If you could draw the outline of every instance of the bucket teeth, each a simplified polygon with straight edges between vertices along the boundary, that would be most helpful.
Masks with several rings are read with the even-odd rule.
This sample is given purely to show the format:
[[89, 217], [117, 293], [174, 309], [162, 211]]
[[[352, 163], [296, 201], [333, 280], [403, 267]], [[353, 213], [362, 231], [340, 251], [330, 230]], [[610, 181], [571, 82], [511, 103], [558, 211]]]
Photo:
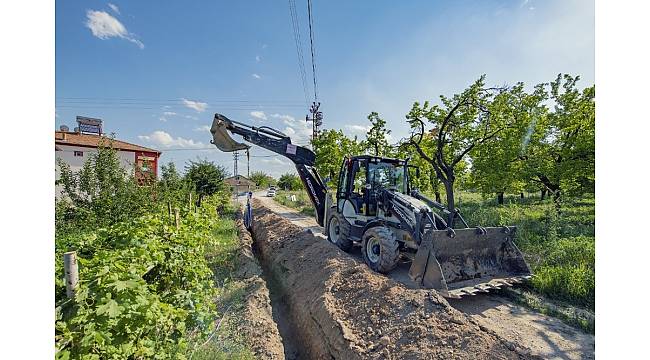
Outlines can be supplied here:
[[488, 286], [476, 285], [474, 288], [478, 290], [480, 292], [487, 293], [489, 292], [489, 288]]

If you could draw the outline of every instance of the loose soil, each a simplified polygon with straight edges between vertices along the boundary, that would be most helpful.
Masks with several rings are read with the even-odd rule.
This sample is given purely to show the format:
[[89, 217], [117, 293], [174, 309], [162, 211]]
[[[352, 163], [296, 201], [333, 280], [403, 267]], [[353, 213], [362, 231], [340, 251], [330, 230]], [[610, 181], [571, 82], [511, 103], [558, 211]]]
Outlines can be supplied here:
[[285, 350], [280, 332], [274, 319], [269, 290], [263, 276], [263, 272], [252, 251], [252, 239], [250, 234], [245, 228], [241, 220], [236, 220], [241, 244], [238, 254], [238, 270], [234, 275], [232, 287], [242, 289], [244, 298], [244, 305], [240, 308], [232, 310], [238, 313], [230, 318], [238, 323], [232, 325], [242, 334], [244, 342], [258, 358], [285, 360]]
[[320, 238], [314, 236], [262, 206], [261, 201], [255, 200], [253, 233], [260, 260], [266, 266], [283, 295], [295, 334], [300, 334], [300, 342], [305, 348], [300, 358], [367, 359], [414, 359], [429, 358], [452, 359], [505, 359], [534, 358], [527, 350], [484, 327], [468, 316], [450, 306], [446, 300], [433, 290], [410, 289], [389, 278], [371, 271], [367, 266]]
[[[396, 334], [389, 325], [388, 333], [383, 328], [387, 323], [383, 313], [363, 312], [369, 306], [367, 296], [363, 296], [360, 304], [358, 299], [345, 294], [367, 291], [378, 299], [386, 298], [386, 305], [394, 301], [394, 306], [403, 307], [408, 303], [398, 299], [406, 293], [417, 298], [433, 296], [436, 301], [432, 309], [426, 306], [424, 313], [438, 310], [445, 315], [450, 302], [452, 310], [463, 312], [461, 317], [469, 318], [469, 323], [477, 325], [482, 332], [494, 335], [506, 346], [519, 349], [517, 356], [526, 356], [526, 348], [531, 354], [547, 358], [582, 359], [594, 358], [595, 341], [593, 336], [553, 318], [515, 304], [507, 298], [490, 294], [480, 294], [448, 302], [433, 291], [417, 289], [408, 276], [408, 263], [403, 263], [387, 277], [367, 270], [357, 248], [347, 255], [326, 241], [321, 229], [312, 217], [303, 215], [264, 196], [256, 196], [255, 208], [265, 207], [271, 211], [256, 211], [256, 224], [260, 224], [260, 217], [267, 219], [256, 228], [256, 243], [269, 248], [264, 255], [271, 258], [263, 261], [277, 261], [279, 256], [286, 263], [289, 257], [301, 254], [301, 263], [293, 265], [300, 269], [307, 269], [311, 266], [319, 266], [318, 274], [322, 278], [294, 279], [285, 281], [285, 285], [299, 286], [298, 281], [327, 282], [336, 293], [325, 292], [320, 295], [327, 300], [333, 298], [340, 303], [335, 313], [344, 319], [336, 321], [347, 325], [345, 316], [355, 316], [363, 318], [352, 321], [370, 327], [365, 331], [371, 335], [367, 341], [365, 336], [360, 336], [362, 347], [364, 343], [376, 344], [373, 339], [389, 334]], [[425, 327], [416, 331], [429, 340], [415, 348], [432, 346], [430, 333], [450, 344], [444, 337], [453, 333], [439, 333], [433, 328]], [[393, 326], [400, 327], [396, 333], [401, 333], [414, 324], [406, 322], [400, 326], [399, 321], [407, 315], [389, 312], [397, 317]], [[293, 244], [298, 239], [334, 257], [326, 261], [316, 250]], [[390, 336], [388, 343], [403, 348], [404, 343], [419, 344], [419, 340], [399, 341], [395, 344]], [[318, 258], [317, 264], [305, 259], [307, 250]], [[482, 356], [469, 351], [464, 354], [470, 358], [487, 356], [492, 357], [492, 353]], [[285, 254], [288, 243], [295, 247], [296, 254]], [[319, 269], [326, 266], [341, 268], [339, 272]], [[268, 218], [272, 212], [289, 221], [281, 222], [276, 217]], [[388, 349], [390, 354], [391, 347], [380, 342], [381, 351]], [[450, 350], [459, 351], [454, 342]], [[347, 341], [359, 340], [359, 336], [354, 336]], [[379, 323], [372, 321], [372, 315], [379, 319]], [[429, 358], [430, 353], [416, 355]], [[298, 228], [290, 228], [289, 224], [295, 224]], [[379, 292], [375, 287], [387, 288]], [[508, 357], [505, 352], [497, 357]], [[470, 336], [458, 334], [462, 339]], [[310, 237], [304, 230], [315, 235]], [[341, 282], [342, 286], [336, 286], [336, 282]], [[371, 350], [367, 355], [377, 353]], [[363, 289], [367, 285], [372, 289]], [[444, 356], [439, 352], [435, 356]], [[276, 230], [268, 230], [269, 226]], [[345, 293], [338, 294], [343, 289]], [[285, 268], [284, 264], [278, 268]]]

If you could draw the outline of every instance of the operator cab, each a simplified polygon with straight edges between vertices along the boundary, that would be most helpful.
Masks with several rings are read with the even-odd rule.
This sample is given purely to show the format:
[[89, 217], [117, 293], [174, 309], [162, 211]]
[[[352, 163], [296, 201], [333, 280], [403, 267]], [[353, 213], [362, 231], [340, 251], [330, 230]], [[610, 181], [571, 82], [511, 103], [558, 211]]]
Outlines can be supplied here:
[[354, 225], [363, 225], [369, 217], [377, 216], [377, 202], [382, 189], [386, 189], [408, 194], [410, 190], [408, 178], [407, 161], [398, 159], [379, 157], [367, 155], [362, 155], [344, 159], [341, 168], [336, 197], [338, 210]]

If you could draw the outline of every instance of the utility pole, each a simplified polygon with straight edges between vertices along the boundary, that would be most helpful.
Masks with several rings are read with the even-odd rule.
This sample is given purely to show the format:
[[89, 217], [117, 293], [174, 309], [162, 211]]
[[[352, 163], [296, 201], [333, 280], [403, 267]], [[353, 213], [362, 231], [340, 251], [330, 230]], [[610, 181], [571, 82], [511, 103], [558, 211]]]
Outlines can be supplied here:
[[233, 176], [237, 176], [238, 174], [238, 165], [239, 153], [240, 152], [236, 151], [234, 153], [233, 151], [234, 167]]
[[246, 149], [247, 163], [247, 178], [250, 179], [250, 154], [249, 149]]
[[321, 104], [320, 102], [313, 102], [309, 110], [311, 114], [311, 118], [306, 114], [306, 122], [312, 122], [312, 141], [316, 139], [318, 135], [320, 127], [323, 123], [323, 115], [319, 108]]

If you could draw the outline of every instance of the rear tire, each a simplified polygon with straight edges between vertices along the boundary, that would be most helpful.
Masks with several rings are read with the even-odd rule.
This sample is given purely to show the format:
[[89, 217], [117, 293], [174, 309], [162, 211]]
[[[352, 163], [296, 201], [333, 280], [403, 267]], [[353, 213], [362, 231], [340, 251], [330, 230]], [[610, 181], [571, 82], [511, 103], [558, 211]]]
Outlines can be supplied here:
[[350, 230], [350, 224], [344, 219], [342, 215], [338, 214], [334, 206], [331, 210], [331, 215], [328, 221], [328, 232], [327, 237], [330, 242], [338, 246], [342, 251], [349, 252], [353, 245], [353, 241], [349, 238]]
[[365, 263], [372, 269], [380, 273], [387, 273], [396, 267], [399, 259], [399, 244], [392, 230], [385, 226], [379, 226], [368, 229], [364, 234], [362, 238], [362, 253]]

